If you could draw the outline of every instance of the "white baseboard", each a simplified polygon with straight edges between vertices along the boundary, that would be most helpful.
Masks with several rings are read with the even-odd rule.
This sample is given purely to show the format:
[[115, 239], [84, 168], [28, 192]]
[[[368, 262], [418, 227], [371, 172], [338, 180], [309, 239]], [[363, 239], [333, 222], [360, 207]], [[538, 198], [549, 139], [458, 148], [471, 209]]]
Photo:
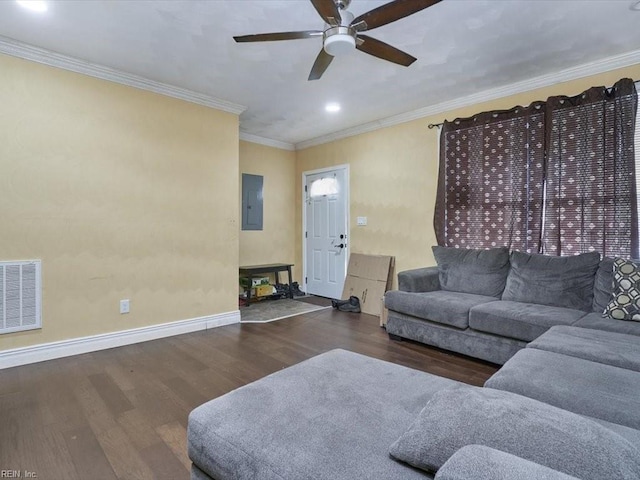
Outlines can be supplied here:
[[23, 365], [106, 349], [202, 330], [208, 329], [240, 322], [240, 310], [231, 312], [150, 326], [72, 339], [7, 350], [0, 352], [0, 369], [8, 368]]

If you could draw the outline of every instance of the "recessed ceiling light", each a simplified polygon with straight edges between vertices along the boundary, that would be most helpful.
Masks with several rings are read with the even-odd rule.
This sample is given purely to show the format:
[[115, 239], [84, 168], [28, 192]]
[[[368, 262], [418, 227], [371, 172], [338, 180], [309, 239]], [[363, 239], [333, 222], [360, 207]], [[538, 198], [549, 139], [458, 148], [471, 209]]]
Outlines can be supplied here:
[[15, 0], [21, 6], [32, 11], [39, 12], [43, 12], [47, 11], [48, 7], [46, 2], [42, 0]]
[[336, 103], [329, 103], [325, 106], [325, 110], [328, 112], [333, 113], [337, 112], [341, 110], [341, 108], [340, 104]]

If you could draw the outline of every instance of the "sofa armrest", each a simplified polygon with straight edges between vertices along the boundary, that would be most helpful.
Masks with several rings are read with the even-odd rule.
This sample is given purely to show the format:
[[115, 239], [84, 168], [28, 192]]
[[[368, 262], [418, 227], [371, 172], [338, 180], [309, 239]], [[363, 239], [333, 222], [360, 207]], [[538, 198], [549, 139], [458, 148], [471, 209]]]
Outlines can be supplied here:
[[440, 290], [438, 267], [426, 267], [422, 268], [404, 271], [398, 273], [398, 286], [400, 291], [411, 292], [426, 292]]

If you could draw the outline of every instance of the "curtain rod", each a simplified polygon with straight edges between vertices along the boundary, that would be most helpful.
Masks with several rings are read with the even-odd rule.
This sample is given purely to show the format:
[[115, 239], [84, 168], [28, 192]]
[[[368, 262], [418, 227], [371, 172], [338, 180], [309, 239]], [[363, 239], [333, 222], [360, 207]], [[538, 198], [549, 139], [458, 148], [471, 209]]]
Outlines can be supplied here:
[[[435, 128], [440, 127], [444, 124], [442, 123], [430, 123], [429, 125], [428, 123], [428, 128], [431, 129]], [[635, 80], [634, 82], [636, 86], [636, 88], [640, 90], [640, 80]], [[613, 86], [609, 87], [607, 87], [607, 91], [610, 92], [613, 88]]]

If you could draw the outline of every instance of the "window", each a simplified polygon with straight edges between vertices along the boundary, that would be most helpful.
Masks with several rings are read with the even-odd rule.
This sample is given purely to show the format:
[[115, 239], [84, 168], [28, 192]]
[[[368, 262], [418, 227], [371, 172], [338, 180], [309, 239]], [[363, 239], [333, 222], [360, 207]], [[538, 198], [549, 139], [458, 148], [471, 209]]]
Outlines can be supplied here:
[[503, 112], [491, 112], [468, 119], [445, 124], [441, 136], [441, 162], [435, 225], [439, 245], [467, 248], [488, 248], [505, 245], [521, 251], [536, 252], [540, 246], [544, 168], [544, 110], [541, 104], [535, 104], [527, 108], [519, 107]]
[[634, 127], [637, 110], [637, 95], [632, 80], [622, 79], [612, 89], [592, 88], [575, 97], [552, 97], [547, 102], [547, 125], [546, 186], [542, 252], [556, 255], [567, 255], [595, 251], [607, 256], [638, 257], [637, 191], [635, 174]]
[[633, 81], [624, 78], [610, 89], [595, 87], [575, 97], [552, 97], [545, 101], [507, 111], [482, 113], [472, 118], [445, 122], [441, 134], [440, 173], [434, 223], [438, 244], [447, 246], [477, 248], [507, 246], [515, 250], [563, 255], [594, 251], [610, 256], [638, 256], [638, 232], [637, 207], [640, 194], [637, 187], [634, 136], [639, 137], [640, 121], [636, 123], [637, 95]]
[[337, 195], [339, 187], [337, 179], [334, 177], [329, 177], [327, 178], [323, 178], [313, 181], [311, 185], [309, 194], [311, 198], [315, 198], [323, 196], [332, 195]]

